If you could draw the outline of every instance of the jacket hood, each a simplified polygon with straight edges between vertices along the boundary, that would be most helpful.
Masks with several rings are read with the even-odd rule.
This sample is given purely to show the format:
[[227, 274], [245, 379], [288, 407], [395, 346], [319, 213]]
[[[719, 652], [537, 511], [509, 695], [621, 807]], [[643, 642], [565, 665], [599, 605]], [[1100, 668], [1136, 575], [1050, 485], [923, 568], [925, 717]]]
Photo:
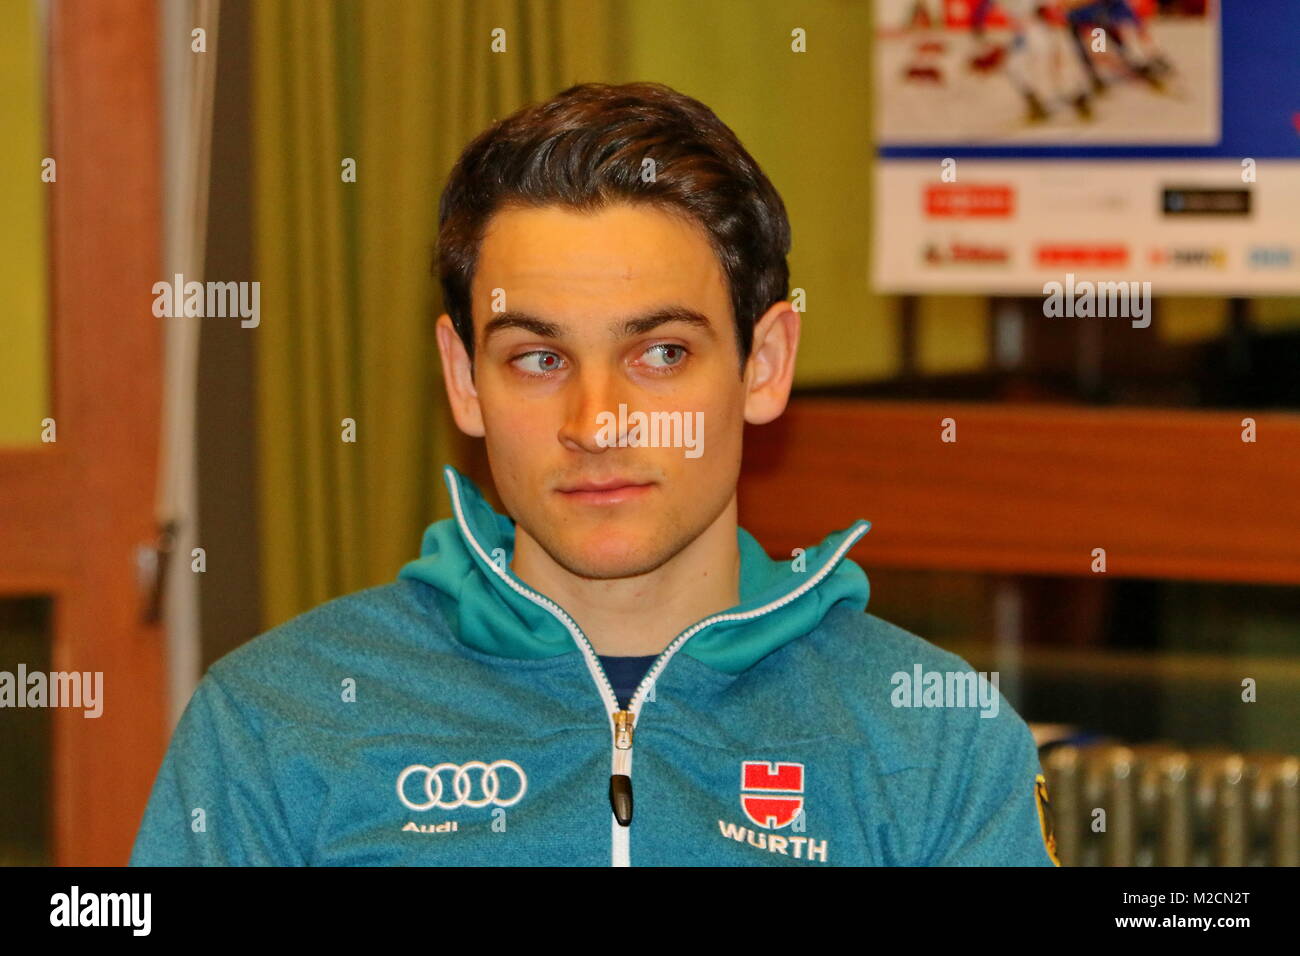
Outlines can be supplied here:
[[[520, 580], [511, 569], [516, 525], [509, 517], [496, 513], [471, 481], [449, 465], [443, 474], [450, 493], [453, 517], [429, 525], [423, 536], [420, 557], [405, 564], [397, 577], [422, 582], [435, 590], [437, 601], [458, 640], [479, 652], [506, 658], [541, 659], [575, 651], [575, 624], [564, 609]], [[739, 604], [697, 623], [680, 651], [719, 671], [736, 675], [787, 643], [815, 629], [832, 606], [843, 603], [865, 612], [870, 589], [865, 571], [844, 556], [871, 526], [860, 520], [804, 551], [801, 562], [772, 560], [749, 532], [736, 528], [740, 559]]]

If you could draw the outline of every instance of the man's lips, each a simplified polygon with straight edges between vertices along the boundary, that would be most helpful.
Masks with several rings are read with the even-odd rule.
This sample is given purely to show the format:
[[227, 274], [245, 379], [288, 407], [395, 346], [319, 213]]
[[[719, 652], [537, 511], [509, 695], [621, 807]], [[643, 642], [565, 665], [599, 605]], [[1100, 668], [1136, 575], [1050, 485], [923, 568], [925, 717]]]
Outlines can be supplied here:
[[627, 478], [613, 478], [597, 481], [587, 480], [556, 489], [566, 500], [589, 504], [614, 504], [643, 495], [655, 486], [653, 482], [642, 482]]
[[586, 480], [570, 484], [556, 489], [563, 492], [588, 491], [607, 491], [623, 487], [644, 485], [652, 483], [623, 477], [613, 477], [608, 479], [596, 480]]

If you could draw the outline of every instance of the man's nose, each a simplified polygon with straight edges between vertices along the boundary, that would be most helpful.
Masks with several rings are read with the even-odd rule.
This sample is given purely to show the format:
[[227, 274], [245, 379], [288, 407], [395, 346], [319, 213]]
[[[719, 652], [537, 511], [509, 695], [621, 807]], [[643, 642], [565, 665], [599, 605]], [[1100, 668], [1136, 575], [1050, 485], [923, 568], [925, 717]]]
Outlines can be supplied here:
[[571, 450], [598, 453], [616, 444], [619, 438], [619, 402], [626, 399], [612, 376], [600, 371], [585, 371], [571, 382], [565, 401], [565, 416], [558, 433], [559, 441]]

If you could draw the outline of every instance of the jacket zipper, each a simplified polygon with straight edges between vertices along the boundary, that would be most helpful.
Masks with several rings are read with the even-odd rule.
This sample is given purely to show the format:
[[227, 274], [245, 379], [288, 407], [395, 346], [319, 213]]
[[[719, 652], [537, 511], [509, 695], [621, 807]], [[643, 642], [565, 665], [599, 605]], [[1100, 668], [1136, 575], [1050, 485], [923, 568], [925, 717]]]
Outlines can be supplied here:
[[735, 613], [725, 612], [705, 618], [678, 634], [653, 663], [634, 692], [627, 710], [621, 709], [611, 684], [589, 639], [568, 613], [556, 603], [529, 588], [490, 560], [469, 528], [462, 509], [458, 482], [453, 478], [449, 483], [456, 519], [464, 535], [487, 567], [520, 595], [548, 611], [565, 626], [584, 655], [590, 673], [609, 714], [612, 745], [609, 795], [611, 806], [611, 866], [630, 866], [629, 836], [633, 810], [631, 775], [634, 731], [646, 693], [672, 657], [691, 637], [715, 623], [757, 618], [783, 607], [817, 585], [870, 528], [869, 522], [859, 521], [817, 573], [785, 596], [752, 611]]

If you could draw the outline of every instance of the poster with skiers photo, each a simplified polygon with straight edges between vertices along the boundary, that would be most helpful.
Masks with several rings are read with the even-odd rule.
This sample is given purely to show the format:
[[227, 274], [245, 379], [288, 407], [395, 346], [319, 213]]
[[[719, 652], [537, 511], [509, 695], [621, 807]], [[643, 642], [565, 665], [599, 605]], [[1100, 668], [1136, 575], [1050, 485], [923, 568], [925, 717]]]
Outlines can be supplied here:
[[878, 90], [877, 137], [879, 144], [951, 143], [968, 145], [1082, 143], [1214, 143], [1219, 137], [1220, 24], [1215, 0], [876, 0], [876, 82]]

